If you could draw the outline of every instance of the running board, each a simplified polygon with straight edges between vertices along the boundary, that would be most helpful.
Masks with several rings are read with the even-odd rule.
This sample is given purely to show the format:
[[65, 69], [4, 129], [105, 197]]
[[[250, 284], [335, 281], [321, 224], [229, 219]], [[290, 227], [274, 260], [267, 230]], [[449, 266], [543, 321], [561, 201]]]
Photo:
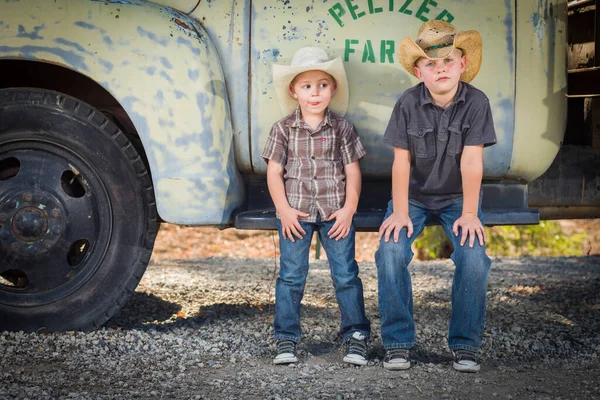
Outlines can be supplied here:
[[[539, 223], [541, 217], [537, 209], [526, 209], [524, 210], [483, 210], [485, 226], [504, 225], [534, 225]], [[240, 229], [271, 230], [277, 230], [277, 221], [274, 209], [269, 209], [243, 212], [235, 216], [235, 228]], [[358, 211], [354, 218], [355, 227], [357, 231], [377, 231], [381, 224], [385, 215], [385, 210]], [[439, 224], [435, 218], [431, 218], [430, 225], [434, 225]]]

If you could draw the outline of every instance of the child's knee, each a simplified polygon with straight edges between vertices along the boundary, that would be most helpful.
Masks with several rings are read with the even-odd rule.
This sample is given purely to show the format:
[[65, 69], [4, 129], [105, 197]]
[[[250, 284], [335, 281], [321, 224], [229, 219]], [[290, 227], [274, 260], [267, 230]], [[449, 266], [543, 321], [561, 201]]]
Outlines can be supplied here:
[[391, 238], [387, 243], [383, 238], [380, 242], [379, 248], [375, 255], [376, 262], [378, 269], [388, 267], [398, 268], [396, 267], [401, 266], [407, 267], [412, 259], [413, 255], [410, 245], [406, 239], [401, 239], [397, 242], [394, 242]]

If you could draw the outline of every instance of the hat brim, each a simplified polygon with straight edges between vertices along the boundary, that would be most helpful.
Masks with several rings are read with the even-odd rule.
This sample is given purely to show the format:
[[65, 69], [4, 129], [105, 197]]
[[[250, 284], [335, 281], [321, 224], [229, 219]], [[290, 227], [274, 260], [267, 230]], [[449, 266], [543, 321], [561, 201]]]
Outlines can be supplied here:
[[347, 112], [349, 97], [348, 81], [342, 59], [339, 57], [327, 62], [302, 66], [288, 66], [273, 64], [273, 79], [275, 90], [275, 94], [284, 115], [288, 115], [292, 113], [298, 105], [297, 100], [293, 98], [289, 90], [289, 86], [293, 79], [299, 74], [307, 71], [316, 70], [321, 70], [331, 75], [336, 80], [336, 91], [329, 104], [329, 109], [342, 117]]
[[401, 42], [399, 48], [399, 58], [401, 63], [407, 72], [416, 77], [414, 70], [415, 64], [419, 58], [428, 58], [434, 60], [445, 58], [456, 48], [460, 49], [467, 58], [465, 70], [461, 75], [461, 80], [468, 83], [478, 74], [482, 60], [482, 40], [480, 34], [474, 30], [460, 32], [456, 35], [453, 46], [446, 47], [447, 51], [438, 54], [438, 57], [431, 57], [426, 54], [421, 47], [417, 45], [413, 39], [409, 37], [405, 37]]

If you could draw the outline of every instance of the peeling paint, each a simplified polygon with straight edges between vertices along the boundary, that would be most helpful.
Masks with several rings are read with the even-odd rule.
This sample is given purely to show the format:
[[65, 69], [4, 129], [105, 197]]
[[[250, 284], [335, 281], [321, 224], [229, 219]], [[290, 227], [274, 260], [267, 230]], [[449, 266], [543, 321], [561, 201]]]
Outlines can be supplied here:
[[196, 56], [200, 55], [200, 49], [192, 45], [191, 41], [181, 37], [180, 36], [177, 40], [177, 43], [186, 47], [191, 50], [192, 54], [196, 55]]
[[86, 22], [80, 21], [76, 21], [74, 24], [77, 26], [84, 28], [84, 29], [93, 30], [97, 29], [98, 28], [94, 25]]
[[45, 39], [39, 35], [40, 31], [46, 27], [43, 25], [33, 27], [33, 31], [28, 33], [23, 25], [19, 25], [18, 28], [18, 32], [17, 37], [22, 37], [29, 38], [35, 40], [40, 40]]
[[55, 43], [63, 45], [74, 48], [81, 52], [88, 53], [86, 54], [91, 54], [91, 52], [87, 52], [83, 46], [76, 42], [70, 41], [63, 38], [58, 38], [54, 39]]
[[166, 68], [169, 69], [173, 69], [173, 67], [172, 65], [166, 57], [160, 57], [161, 64]]
[[200, 75], [200, 74], [199, 70], [188, 70], [188, 76], [192, 81], [196, 81]]
[[164, 47], [166, 47], [168, 43], [168, 39], [166, 38], [158, 38], [158, 36], [154, 33], [146, 30], [139, 26], [138, 25], [137, 31], [141, 37], [146, 38]]
[[506, 14], [504, 20], [504, 24], [506, 28], [506, 39], [507, 53], [509, 61], [509, 66], [511, 74], [515, 73], [514, 72], [514, 56], [515, 54], [513, 42], [513, 32], [514, 30], [513, 21], [512, 0], [505, 0]]
[[88, 71], [89, 69], [84, 60], [83, 56], [76, 54], [72, 51], [57, 47], [32, 46], [28, 45], [19, 47], [5, 46], [0, 45], [0, 53], [5, 55], [0, 57], [5, 59], [7, 54], [17, 54], [22, 58], [28, 60], [38, 60], [37, 54], [44, 53], [55, 56], [60, 59], [62, 64], [72, 66], [75, 70]]
[[174, 82], [172, 78], [164, 71], [161, 71], [159, 75], [166, 80], [171, 84], [175, 83]]
[[[233, 211], [240, 206], [244, 198], [244, 188], [233, 158], [233, 142], [227, 93], [218, 55], [208, 36], [197, 22], [180, 12], [140, 0], [116, 3], [85, 0], [30, 0], [3, 5], [0, 29], [0, 64], [4, 58], [49, 62], [78, 71], [96, 81], [113, 95], [131, 119], [142, 141], [151, 169], [159, 214], [165, 221], [188, 224], [230, 224]], [[45, 20], [52, 20], [53, 24], [39, 24]], [[196, 97], [204, 99], [200, 108]], [[184, 1], [171, 1], [183, 5]]]

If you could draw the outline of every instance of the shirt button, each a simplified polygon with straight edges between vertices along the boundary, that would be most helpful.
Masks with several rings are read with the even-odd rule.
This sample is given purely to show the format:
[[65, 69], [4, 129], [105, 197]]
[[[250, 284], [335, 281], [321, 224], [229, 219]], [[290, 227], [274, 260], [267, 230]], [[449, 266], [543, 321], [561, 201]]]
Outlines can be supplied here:
[[310, 157], [312, 158], [310, 159], [313, 159], [314, 161], [315, 157], [314, 155]]
[[442, 131], [443, 134], [446, 130], [445, 129], [445, 128], [442, 128], [441, 132]]
[[315, 180], [317, 180], [317, 176], [316, 175], [312, 178]]
[[314, 137], [314, 134], [312, 133], [311, 132], [310, 137]]

